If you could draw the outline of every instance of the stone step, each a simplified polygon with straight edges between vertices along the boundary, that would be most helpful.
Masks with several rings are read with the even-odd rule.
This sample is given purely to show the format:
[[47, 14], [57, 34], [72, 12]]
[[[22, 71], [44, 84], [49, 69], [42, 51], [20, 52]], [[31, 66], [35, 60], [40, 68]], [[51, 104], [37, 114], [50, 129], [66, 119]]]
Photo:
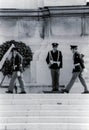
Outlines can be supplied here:
[[0, 105], [27, 105], [40, 104], [40, 105], [45, 104], [52, 104], [56, 105], [54, 104], [63, 105], [89, 105], [89, 99], [62, 99], [56, 98], [58, 99], [0, 99]]
[[33, 116], [37, 116], [41, 117], [44, 116], [44, 117], [48, 116], [52, 117], [52, 116], [56, 117], [65, 116], [72, 116], [70, 117], [74, 116], [73, 117], [77, 116], [82, 117], [89, 117], [89, 110], [85, 111], [71, 110], [60, 110], [62, 111], [58, 110], [37, 110], [23, 111], [19, 111], [13, 110], [15, 111], [0, 111], [0, 117], [22, 117], [24, 116], [28, 117]]
[[1, 94], [0, 97], [0, 130], [50, 130], [48, 129], [57, 130], [89, 130], [89, 96], [88, 94], [84, 95], [86, 94], [23, 94], [25, 95], [17, 94]]
[[84, 124], [84, 123], [79, 124], [81, 123], [74, 123], [76, 124], [72, 123], [6, 123], [4, 124], [0, 124], [0, 130], [51, 130], [49, 129], [54, 130], [89, 130], [89, 123]]
[[28, 117], [24, 116], [22, 117], [0, 117], [0, 123], [89, 123], [89, 117], [82, 116], [84, 117], [74, 116], [75, 117], [71, 116], [62, 116], [58, 117], [52, 116], [51, 117], [49, 116], [45, 117], [45, 116], [40, 117], [38, 116], [33, 117], [33, 116]]
[[19, 111], [27, 110], [25, 111], [34, 110], [61, 110], [59, 111], [64, 110], [68, 110], [68, 111], [72, 110], [76, 110], [80, 111], [81, 110], [85, 110], [85, 111], [89, 110], [89, 105], [56, 105], [58, 104], [54, 105], [51, 105], [47, 104], [43, 105], [37, 104], [39, 105], [0, 105], [0, 111], [16, 111], [14, 110]]
[[0, 99], [32, 99], [30, 100], [35, 99], [89, 99], [89, 94], [23, 94], [25, 95], [21, 94], [0, 94]]

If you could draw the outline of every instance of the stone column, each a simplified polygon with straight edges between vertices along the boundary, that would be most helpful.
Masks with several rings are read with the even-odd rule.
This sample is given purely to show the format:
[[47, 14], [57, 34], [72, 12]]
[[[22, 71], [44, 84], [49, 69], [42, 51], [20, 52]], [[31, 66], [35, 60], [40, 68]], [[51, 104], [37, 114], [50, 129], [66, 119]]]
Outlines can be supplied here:
[[81, 20], [81, 36], [82, 36], [86, 35], [85, 28], [85, 17], [86, 16], [82, 15]]
[[44, 38], [48, 38], [50, 35], [50, 12], [48, 8], [46, 7], [42, 8], [39, 9], [42, 11], [43, 26], [43, 30], [42, 28], [43, 32], [42, 30], [43, 35], [42, 33], [43, 37]]

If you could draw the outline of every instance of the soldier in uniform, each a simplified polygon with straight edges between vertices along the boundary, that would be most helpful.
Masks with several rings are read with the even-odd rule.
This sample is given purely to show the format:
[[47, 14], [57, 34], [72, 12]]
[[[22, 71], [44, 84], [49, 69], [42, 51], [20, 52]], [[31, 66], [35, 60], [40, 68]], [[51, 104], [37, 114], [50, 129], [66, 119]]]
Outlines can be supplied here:
[[84, 88], [84, 92], [82, 93], [89, 93], [86, 83], [83, 77], [82, 73], [85, 67], [84, 64], [84, 60], [83, 59], [84, 55], [83, 54], [79, 54], [78, 49], [77, 51], [78, 47], [76, 45], [72, 45], [70, 46], [73, 53], [73, 54], [74, 68], [72, 74], [73, 72], [72, 77], [70, 81], [66, 87], [66, 88], [61, 90], [63, 94], [65, 91], [65, 93], [69, 93], [69, 92], [73, 85], [77, 77], [78, 77]]
[[57, 50], [58, 44], [59, 43], [52, 43], [53, 50], [49, 51], [46, 58], [46, 61], [49, 67], [51, 72], [52, 84], [52, 91], [58, 91], [59, 87], [59, 82], [60, 70], [62, 67], [62, 55], [61, 51]]
[[18, 78], [18, 80], [20, 84], [21, 92], [19, 93], [23, 94], [26, 93], [24, 89], [24, 85], [22, 77], [22, 70], [23, 72], [22, 65], [23, 59], [19, 52], [18, 52], [16, 48], [13, 48], [12, 51], [13, 59], [12, 57], [13, 63], [13, 72], [11, 80], [9, 86], [8, 91], [5, 92], [8, 93], [13, 93], [13, 91], [15, 84], [16, 79]]

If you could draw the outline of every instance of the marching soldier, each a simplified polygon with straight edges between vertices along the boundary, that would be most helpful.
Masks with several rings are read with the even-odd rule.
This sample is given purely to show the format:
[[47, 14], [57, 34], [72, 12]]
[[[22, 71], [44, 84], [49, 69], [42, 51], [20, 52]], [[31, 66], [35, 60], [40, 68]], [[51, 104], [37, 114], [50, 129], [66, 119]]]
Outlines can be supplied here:
[[46, 61], [49, 67], [51, 72], [52, 84], [52, 91], [58, 91], [59, 87], [59, 82], [60, 70], [62, 67], [62, 55], [61, 51], [57, 50], [58, 44], [59, 43], [52, 43], [53, 50], [49, 51], [47, 56]]
[[19, 52], [18, 52], [16, 48], [13, 48], [12, 53], [13, 57], [12, 61], [13, 59], [13, 72], [11, 80], [9, 86], [8, 91], [5, 92], [8, 93], [13, 93], [13, 91], [15, 84], [16, 79], [18, 78], [18, 80], [20, 84], [21, 92], [19, 93], [23, 94], [26, 93], [24, 89], [24, 85], [22, 77], [22, 73], [23, 69], [22, 71], [22, 65], [23, 59]]
[[77, 51], [78, 47], [76, 45], [72, 45], [70, 46], [73, 53], [73, 55], [74, 67], [72, 77], [66, 88], [61, 90], [63, 94], [65, 91], [65, 93], [69, 93], [69, 92], [73, 85], [77, 77], [78, 77], [84, 88], [84, 92], [82, 93], [89, 93], [86, 83], [83, 77], [82, 73], [85, 67], [84, 64], [84, 60], [83, 59], [84, 55], [83, 54], [79, 54], [78, 49]]

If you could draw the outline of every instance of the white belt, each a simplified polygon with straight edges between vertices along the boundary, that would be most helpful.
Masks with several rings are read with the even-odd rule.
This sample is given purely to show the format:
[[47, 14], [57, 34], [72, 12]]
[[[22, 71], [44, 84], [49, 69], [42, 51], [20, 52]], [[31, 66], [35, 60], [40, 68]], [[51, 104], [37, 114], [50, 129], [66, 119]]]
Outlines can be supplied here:
[[78, 64], [73, 64], [76, 66], [80, 65], [80, 63], [76, 63]]

